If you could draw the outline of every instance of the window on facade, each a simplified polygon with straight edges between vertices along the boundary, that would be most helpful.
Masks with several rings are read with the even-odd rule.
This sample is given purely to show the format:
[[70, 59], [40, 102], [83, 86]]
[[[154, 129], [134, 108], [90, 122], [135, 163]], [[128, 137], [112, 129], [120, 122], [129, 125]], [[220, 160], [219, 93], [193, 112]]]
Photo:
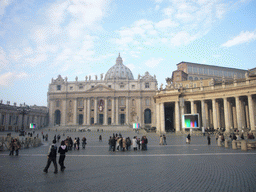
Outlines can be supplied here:
[[132, 85], [132, 89], [135, 89], [135, 85]]
[[135, 106], [135, 99], [132, 99], [132, 106]]
[[149, 88], [149, 83], [145, 83], [145, 88]]
[[79, 86], [79, 89], [83, 89], [83, 86]]
[[108, 111], [111, 111], [111, 109], [108, 109]]
[[124, 103], [124, 98], [121, 98], [120, 101], [120, 103], [123, 107]]
[[188, 69], [188, 73], [192, 73], [192, 68], [193, 67], [189, 66], [186, 68]]
[[59, 107], [60, 105], [60, 101], [58, 99], [56, 102], [56, 107]]
[[57, 85], [57, 90], [61, 90], [61, 85]]
[[197, 67], [193, 67], [193, 73], [198, 73], [198, 68]]
[[108, 106], [111, 106], [111, 100], [109, 98], [108, 102]]
[[206, 68], [204, 68], [204, 75], [208, 75], [208, 69]]
[[198, 77], [195, 77], [194, 80], [198, 80]]
[[189, 76], [189, 80], [193, 80], [193, 77]]
[[73, 90], [73, 86], [72, 87], [71, 85], [70, 90]]
[[124, 109], [121, 109], [121, 111], [124, 111]]
[[195, 85], [194, 83], [194, 87], [197, 87], [196, 83]]
[[203, 68], [199, 68], [199, 74], [203, 74]]
[[120, 88], [124, 88], [124, 85], [120, 85]]
[[111, 88], [111, 85], [108, 85], [109, 88]]
[[69, 103], [69, 107], [72, 107], [72, 101], [70, 99]]
[[81, 98], [78, 102], [78, 106], [79, 108], [83, 108], [83, 100]]
[[145, 102], [146, 106], [149, 106], [150, 104], [150, 99], [148, 98], [146, 98]]
[[94, 100], [91, 100], [91, 106], [94, 106]]
[[94, 88], [94, 86], [91, 86], [91, 88]]

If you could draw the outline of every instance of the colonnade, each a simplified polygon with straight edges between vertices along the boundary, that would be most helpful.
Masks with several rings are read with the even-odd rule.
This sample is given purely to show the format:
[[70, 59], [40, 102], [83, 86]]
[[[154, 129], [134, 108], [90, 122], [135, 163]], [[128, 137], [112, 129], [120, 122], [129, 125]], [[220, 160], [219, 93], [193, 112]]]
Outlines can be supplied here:
[[245, 128], [248, 128], [254, 131], [256, 130], [255, 127], [256, 95], [249, 95], [244, 95], [232, 97], [228, 96], [220, 98], [214, 98], [194, 99], [187, 96], [177, 99], [173, 101], [169, 101], [156, 103], [157, 117], [157, 130], [160, 132], [165, 132], [166, 116], [165, 112], [167, 104], [172, 106], [173, 118], [173, 127], [177, 131], [182, 131], [182, 116], [185, 114], [199, 114], [200, 120], [200, 127], [209, 128], [213, 128], [216, 130], [219, 128], [224, 128], [228, 132], [234, 129], [241, 130]]

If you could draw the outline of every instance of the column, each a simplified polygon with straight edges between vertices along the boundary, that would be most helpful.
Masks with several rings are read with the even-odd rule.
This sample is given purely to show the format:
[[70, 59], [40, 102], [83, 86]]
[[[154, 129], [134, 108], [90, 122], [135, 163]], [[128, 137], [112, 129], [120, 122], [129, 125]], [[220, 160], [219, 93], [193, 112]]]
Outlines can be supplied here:
[[160, 113], [159, 108], [160, 110], [160, 105], [158, 102], [156, 105], [156, 114], [157, 118], [156, 116], [157, 120], [156, 118], [157, 125], [156, 123], [156, 128], [158, 132], [161, 132], [160, 118]]
[[138, 124], [139, 122], [141, 127], [143, 123], [142, 120], [141, 112], [142, 114], [141, 109], [142, 103], [141, 102], [142, 98], [140, 97], [139, 96], [138, 103], [138, 118], [139, 116]]
[[220, 104], [216, 99], [216, 107], [217, 121], [217, 128], [220, 128], [221, 124], [220, 111]]
[[74, 99], [74, 111], [73, 115], [74, 113], [73, 121], [74, 123], [72, 124], [77, 125], [77, 99]]
[[98, 123], [97, 118], [98, 120], [98, 110], [97, 105], [98, 101], [96, 96], [94, 99], [94, 124]]
[[119, 125], [119, 100], [117, 96], [116, 98], [116, 115], [115, 113], [116, 117], [116, 125]]
[[[49, 123], [51, 127], [52, 126], [54, 125], [54, 117], [53, 106], [53, 102], [51, 99], [49, 102], [49, 115], [50, 119], [49, 117], [50, 121]], [[25, 125], [25, 119], [24, 121], [24, 127]]]
[[230, 130], [230, 120], [229, 116], [230, 116], [228, 108], [228, 103], [227, 98], [225, 98], [223, 99], [224, 103], [224, 110], [225, 124], [226, 131], [229, 132]]
[[256, 130], [255, 127], [255, 117], [254, 108], [254, 104], [252, 96], [253, 95], [249, 95], [248, 98], [249, 113], [250, 122], [250, 126], [251, 130], [255, 130], [254, 131]]
[[161, 127], [161, 133], [165, 133], [165, 116], [164, 107], [164, 103], [160, 103], [160, 113], [161, 123], [160, 121]]
[[194, 100], [192, 100], [191, 103], [191, 114], [195, 114]]
[[126, 97], [126, 123], [128, 126], [130, 122], [129, 121], [129, 97]]
[[180, 115], [179, 102], [177, 101], [175, 101], [175, 126], [176, 132], [177, 132], [181, 131], [180, 120]]
[[91, 100], [89, 97], [87, 100], [87, 125], [90, 125], [91, 124], [90, 119], [91, 105]]
[[213, 116], [213, 126], [216, 131], [218, 127], [218, 126], [217, 122], [218, 124], [217, 119], [217, 114], [216, 103], [216, 99], [212, 99], [212, 104], [213, 112], [212, 110]]
[[205, 104], [205, 100], [202, 100], [201, 103], [201, 111], [202, 115], [201, 113], [202, 117], [202, 126], [200, 126], [206, 128], [206, 117]]
[[66, 109], [67, 103], [66, 105], [67, 101], [65, 98], [62, 102], [63, 102], [63, 108], [61, 118], [62, 125], [66, 125], [66, 118], [67, 114]]
[[112, 113], [111, 118], [111, 124], [114, 125], [115, 123], [115, 98], [113, 97], [111, 101], [112, 106], [111, 113]]
[[107, 114], [108, 110], [107, 103], [108, 102], [108, 98], [104, 98], [104, 120], [103, 125], [107, 125], [108, 124], [107, 120], [107, 116], [108, 112]]
[[236, 112], [237, 122], [238, 128], [240, 131], [242, 127], [241, 116], [241, 104], [240, 100], [238, 96], [235, 97], [236, 107]]
[[84, 122], [83, 120], [83, 125], [86, 125], [87, 123], [87, 115], [86, 117], [87, 113], [87, 98], [84, 98], [84, 112], [83, 116]]

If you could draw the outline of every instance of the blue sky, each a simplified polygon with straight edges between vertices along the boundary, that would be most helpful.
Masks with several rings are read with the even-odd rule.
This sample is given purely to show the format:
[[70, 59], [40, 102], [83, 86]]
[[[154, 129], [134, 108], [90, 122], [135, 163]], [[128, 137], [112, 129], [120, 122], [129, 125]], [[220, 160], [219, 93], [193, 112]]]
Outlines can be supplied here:
[[156, 75], [159, 84], [165, 84], [165, 78], [170, 77], [177, 64], [182, 61], [245, 69], [255, 68], [256, 55], [256, 2], [248, 0], [185, 0], [121, 0], [117, 1], [93, 0], [1, 0], [0, 5], [0, 100], [6, 101], [21, 103], [25, 102], [30, 105], [47, 105], [47, 94], [48, 86], [52, 78], [56, 78], [59, 74], [63, 77], [67, 76], [69, 81], [74, 81], [77, 75], [79, 80], [84, 80], [86, 75], [96, 75], [105, 74], [110, 67], [114, 65], [119, 52], [124, 60], [124, 64], [131, 69], [136, 79], [138, 74], [142, 75], [147, 71], [152, 75]]

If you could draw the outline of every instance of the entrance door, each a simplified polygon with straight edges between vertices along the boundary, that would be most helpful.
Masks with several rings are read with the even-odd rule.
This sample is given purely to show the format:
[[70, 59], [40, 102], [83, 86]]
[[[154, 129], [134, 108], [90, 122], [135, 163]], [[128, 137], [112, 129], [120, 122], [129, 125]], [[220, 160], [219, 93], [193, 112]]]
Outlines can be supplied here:
[[123, 125], [124, 125], [125, 121], [125, 114], [120, 114], [120, 124]]
[[83, 123], [83, 114], [79, 114], [79, 125], [82, 125]]
[[55, 113], [55, 123], [56, 125], [60, 125], [60, 123], [61, 115], [60, 110], [56, 110]]
[[111, 125], [111, 118], [109, 116], [108, 121], [108, 125]]
[[103, 119], [104, 115], [103, 114], [99, 114], [99, 124], [102, 125], [103, 125]]

